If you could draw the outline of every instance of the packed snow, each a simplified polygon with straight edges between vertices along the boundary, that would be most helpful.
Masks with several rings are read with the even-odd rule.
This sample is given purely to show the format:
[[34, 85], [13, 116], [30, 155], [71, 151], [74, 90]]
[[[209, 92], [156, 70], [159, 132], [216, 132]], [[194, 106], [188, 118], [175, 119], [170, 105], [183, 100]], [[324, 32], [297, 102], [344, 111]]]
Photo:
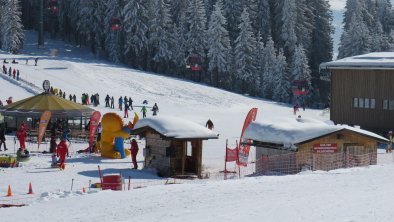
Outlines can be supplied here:
[[[52, 155], [40, 153], [50, 147], [46, 141], [38, 149], [35, 143], [26, 144], [32, 152], [32, 159], [17, 168], [0, 168], [0, 203], [23, 204], [29, 205], [21, 208], [0, 208], [1, 221], [132, 221], [275, 221], [391, 221], [394, 215], [391, 209], [391, 200], [394, 192], [391, 188], [394, 180], [391, 175], [394, 167], [392, 154], [378, 153], [378, 165], [367, 167], [335, 170], [330, 172], [310, 171], [288, 176], [273, 176], [244, 178], [224, 181], [222, 177], [215, 177], [224, 167], [224, 157], [226, 141], [233, 147], [239, 138], [245, 117], [249, 110], [254, 107], [258, 108], [257, 121], [279, 118], [296, 119], [298, 115], [318, 121], [327, 121], [330, 115], [322, 110], [307, 109], [294, 115], [292, 105], [278, 103], [236, 94], [200, 84], [131, 69], [94, 58], [86, 49], [74, 47], [59, 41], [48, 41], [44, 49], [35, 48], [35, 33], [28, 32], [24, 51], [19, 55], [11, 55], [1, 52], [0, 58], [17, 59], [20, 63], [14, 66], [20, 70], [22, 79], [37, 86], [41, 85], [43, 80], [49, 79], [54, 87], [76, 95], [78, 103], [82, 93], [100, 93], [101, 104], [95, 108], [103, 114], [107, 112], [115, 112], [123, 117], [123, 112], [104, 107], [103, 100], [107, 93], [116, 99], [122, 96], [132, 97], [134, 109], [139, 115], [143, 100], [149, 100], [148, 107], [155, 103], [161, 108], [158, 117], [165, 116], [181, 118], [203, 127], [209, 118], [214, 122], [214, 132], [220, 134], [218, 139], [203, 141], [203, 164], [204, 172], [208, 172], [209, 179], [189, 180], [170, 179], [158, 177], [153, 170], [142, 169], [144, 140], [139, 140], [140, 151], [137, 156], [139, 170], [131, 170], [131, 158], [117, 160], [102, 158], [95, 154], [79, 154], [75, 152], [86, 148], [88, 144], [73, 142], [70, 147], [71, 156], [67, 161], [66, 169], [62, 171], [50, 167]], [[16, 84], [1, 73], [0, 99], [3, 101], [12, 95], [15, 101], [33, 95], [37, 87], [27, 84]], [[103, 191], [93, 188], [88, 188], [89, 184], [99, 182], [98, 164], [105, 174], [120, 173], [126, 178], [125, 191]], [[14, 136], [7, 135], [8, 154], [14, 153], [19, 142], [14, 143]], [[32, 183], [34, 195], [27, 195], [29, 182]], [[6, 197], [8, 185], [12, 187], [13, 197]], [[34, 57], [39, 57], [38, 66], [34, 66], [33, 61]], [[129, 176], [131, 178], [130, 191], [127, 184]], [[125, 123], [132, 120], [132, 118], [124, 118]], [[249, 161], [253, 161], [253, 149]], [[230, 163], [228, 168], [234, 168], [234, 164]], [[24, 62], [29, 57], [29, 63]]]

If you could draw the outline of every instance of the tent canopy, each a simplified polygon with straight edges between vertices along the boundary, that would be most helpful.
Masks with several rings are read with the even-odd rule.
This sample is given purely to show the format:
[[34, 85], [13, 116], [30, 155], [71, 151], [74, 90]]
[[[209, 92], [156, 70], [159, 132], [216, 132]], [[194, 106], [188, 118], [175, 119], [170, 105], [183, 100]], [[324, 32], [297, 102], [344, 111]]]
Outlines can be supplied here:
[[68, 118], [73, 117], [87, 117], [92, 115], [95, 110], [77, 103], [67, 100], [53, 94], [47, 93], [43, 93], [38, 95], [21, 100], [8, 105], [3, 107], [0, 112], [4, 116], [27, 117], [40, 117], [43, 112], [47, 110], [52, 111], [52, 117]]

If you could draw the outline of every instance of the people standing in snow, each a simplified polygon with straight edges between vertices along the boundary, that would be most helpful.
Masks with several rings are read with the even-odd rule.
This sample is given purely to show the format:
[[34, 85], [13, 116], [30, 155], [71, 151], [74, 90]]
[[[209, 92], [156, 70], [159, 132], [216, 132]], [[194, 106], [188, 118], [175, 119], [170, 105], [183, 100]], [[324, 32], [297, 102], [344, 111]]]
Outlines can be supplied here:
[[77, 103], [76, 102], [76, 95], [74, 93], [73, 98], [73, 102]]
[[123, 101], [124, 99], [124, 105], [126, 106], [128, 103], [128, 99], [125, 95]]
[[1, 148], [3, 144], [4, 146], [4, 151], [9, 150], [6, 147], [6, 145], [5, 140], [6, 142], [5, 133], [5, 126], [6, 125], [2, 124], [0, 126], [0, 151], [2, 151]]
[[133, 105], [132, 107], [133, 99], [132, 101], [131, 97], [129, 97], [128, 102], [130, 109], [133, 110]]
[[20, 148], [22, 149], [26, 149], [25, 142], [25, 138], [26, 140], [27, 133], [23, 126], [21, 124], [21, 126], [18, 130], [16, 134], [18, 141], [19, 139]]
[[114, 109], [114, 98], [112, 95], [111, 99], [111, 103], [110, 108], [113, 109]]
[[128, 115], [129, 105], [126, 103], [125, 102], [124, 109], [124, 118], [128, 118], [129, 116]]
[[14, 68], [12, 73], [13, 77], [14, 80], [16, 77], [16, 69]]
[[157, 104], [156, 102], [152, 108], [153, 114], [153, 116], [156, 116], [158, 111], [159, 111], [159, 109]]
[[69, 156], [68, 147], [65, 139], [63, 137], [58, 145], [56, 150], [57, 156], [58, 158], [59, 156], [59, 168], [63, 170], [65, 169], [66, 156]]
[[146, 116], [147, 108], [144, 106], [143, 106], [140, 112], [144, 113], [143, 114], [143, 118], [147, 117]]
[[11, 76], [12, 68], [10, 67], [9, 66], [8, 73], [11, 78]]
[[208, 120], [206, 123], [206, 127], [211, 130], [215, 127], [214, 126], [213, 122], [209, 119]]
[[133, 169], [138, 169], [138, 167], [136, 157], [139, 149], [138, 146], [137, 141], [134, 139], [132, 139], [131, 144], [130, 153], [131, 151], [131, 156], [133, 164]]
[[17, 81], [19, 81], [20, 77], [20, 73], [18, 68], [17, 70]]
[[7, 74], [7, 69], [5, 65], [3, 63], [3, 74]]
[[35, 66], [37, 66], [38, 60], [38, 58], [39, 57], [35, 58]]
[[110, 102], [109, 104], [110, 100], [110, 96], [107, 94], [105, 98], [105, 107], [110, 107]]
[[72, 101], [73, 98], [71, 94], [69, 94], [69, 101]]
[[122, 109], [123, 99], [121, 95], [118, 100], [118, 103], [120, 111], [122, 111]]

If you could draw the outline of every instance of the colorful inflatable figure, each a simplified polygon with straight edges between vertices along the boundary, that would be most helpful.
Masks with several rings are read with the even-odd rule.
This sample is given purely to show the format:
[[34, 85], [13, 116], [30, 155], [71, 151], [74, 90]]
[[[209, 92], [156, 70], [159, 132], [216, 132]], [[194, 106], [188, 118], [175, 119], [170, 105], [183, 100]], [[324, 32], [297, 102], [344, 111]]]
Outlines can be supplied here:
[[129, 130], [130, 122], [128, 126], [123, 126], [123, 121], [121, 117], [115, 113], [106, 113], [103, 117], [101, 121], [102, 125], [102, 131], [101, 140], [99, 143], [99, 148], [101, 152], [101, 156], [104, 157], [119, 159], [130, 155], [130, 151], [124, 148], [124, 139], [129, 137]]

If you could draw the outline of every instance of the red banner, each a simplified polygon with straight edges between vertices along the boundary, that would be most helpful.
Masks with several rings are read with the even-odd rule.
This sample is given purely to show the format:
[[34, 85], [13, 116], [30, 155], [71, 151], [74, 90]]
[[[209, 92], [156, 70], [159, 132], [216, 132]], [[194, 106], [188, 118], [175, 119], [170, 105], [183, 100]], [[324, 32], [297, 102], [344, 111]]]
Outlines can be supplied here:
[[38, 149], [42, 141], [42, 139], [46, 130], [48, 123], [51, 117], [51, 113], [50, 111], [46, 111], [42, 113], [39, 124], [38, 137]]
[[247, 145], [243, 145], [243, 140], [242, 142], [244, 132], [249, 125], [252, 121], [255, 121], [257, 114], [258, 109], [256, 108], [252, 108], [246, 117], [243, 128], [241, 134], [239, 148], [239, 158], [238, 165], [245, 166], [247, 166], [248, 158], [249, 156], [250, 146], [246, 144]]
[[333, 153], [337, 152], [338, 148], [336, 142], [335, 144], [329, 143], [325, 143], [327, 144], [314, 144], [313, 147], [313, 152], [316, 153]]
[[89, 144], [93, 144], [93, 139], [99, 123], [101, 118], [101, 113], [98, 111], [94, 111], [92, 115], [90, 121], [90, 125], [89, 140]]

